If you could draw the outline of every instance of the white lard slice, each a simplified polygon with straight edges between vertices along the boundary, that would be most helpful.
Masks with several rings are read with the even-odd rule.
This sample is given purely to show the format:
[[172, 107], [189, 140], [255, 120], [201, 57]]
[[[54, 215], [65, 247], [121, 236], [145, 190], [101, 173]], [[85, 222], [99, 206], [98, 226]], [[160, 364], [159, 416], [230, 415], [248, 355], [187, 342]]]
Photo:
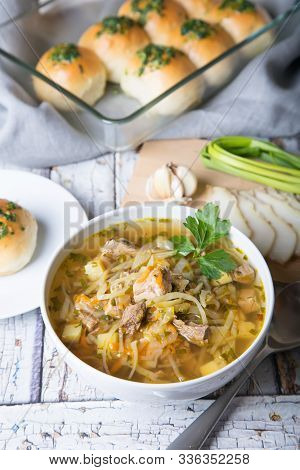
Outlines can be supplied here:
[[271, 206], [275, 213], [280, 217], [292, 227], [296, 233], [297, 237], [297, 241], [295, 251], [295, 255], [300, 255], [300, 211], [290, 206], [287, 201], [278, 199], [271, 195], [267, 192], [259, 189], [255, 189], [254, 191], [256, 198], [267, 204]]
[[252, 201], [251, 201], [240, 194], [238, 196], [238, 201], [239, 207], [250, 228], [252, 232], [252, 236], [251, 239], [260, 251], [265, 257], [271, 250], [273, 243], [275, 239], [275, 231], [265, 218], [260, 215], [257, 211]]
[[290, 206], [300, 211], [300, 202], [296, 197], [294, 194], [276, 190], [276, 189], [267, 186], [266, 190], [269, 194], [277, 198], [278, 199], [287, 201]]
[[266, 219], [275, 231], [275, 238], [268, 256], [270, 259], [282, 264], [286, 263], [293, 255], [295, 250], [297, 239], [296, 233], [289, 224], [288, 224], [274, 212], [272, 208], [255, 197], [253, 192], [241, 191], [240, 194], [253, 202], [257, 212]]

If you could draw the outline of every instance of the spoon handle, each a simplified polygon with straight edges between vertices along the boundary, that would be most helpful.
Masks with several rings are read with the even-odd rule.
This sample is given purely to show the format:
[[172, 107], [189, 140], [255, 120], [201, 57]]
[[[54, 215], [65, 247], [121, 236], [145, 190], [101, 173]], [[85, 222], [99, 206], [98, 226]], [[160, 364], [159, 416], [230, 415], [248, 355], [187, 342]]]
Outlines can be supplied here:
[[226, 410], [237, 393], [257, 367], [271, 352], [269, 348], [265, 346], [237, 378], [228, 386], [226, 388], [223, 394], [205, 411], [180, 435], [171, 444], [168, 448], [168, 450], [195, 450], [200, 449]]

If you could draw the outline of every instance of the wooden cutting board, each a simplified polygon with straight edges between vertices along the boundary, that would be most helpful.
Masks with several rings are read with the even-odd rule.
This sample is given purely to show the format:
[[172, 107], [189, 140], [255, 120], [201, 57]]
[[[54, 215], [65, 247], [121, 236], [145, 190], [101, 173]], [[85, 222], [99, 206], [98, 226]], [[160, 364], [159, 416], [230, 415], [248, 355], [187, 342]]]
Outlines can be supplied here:
[[[151, 141], [144, 144], [139, 151], [139, 156], [131, 179], [129, 183], [123, 205], [129, 205], [138, 202], [143, 202], [147, 201], [145, 190], [147, 178], [158, 168], [164, 164], [171, 162], [184, 165], [192, 169], [199, 181], [197, 193], [193, 196], [193, 201], [190, 206], [197, 207], [201, 206], [201, 194], [204, 190], [207, 184], [240, 190], [251, 189], [259, 185], [240, 178], [205, 168], [199, 156], [200, 150], [207, 144], [206, 140], [192, 139], [194, 140], [177, 140]], [[280, 282], [288, 283], [300, 280], [300, 258], [294, 258], [283, 266], [267, 259], [274, 280]]]

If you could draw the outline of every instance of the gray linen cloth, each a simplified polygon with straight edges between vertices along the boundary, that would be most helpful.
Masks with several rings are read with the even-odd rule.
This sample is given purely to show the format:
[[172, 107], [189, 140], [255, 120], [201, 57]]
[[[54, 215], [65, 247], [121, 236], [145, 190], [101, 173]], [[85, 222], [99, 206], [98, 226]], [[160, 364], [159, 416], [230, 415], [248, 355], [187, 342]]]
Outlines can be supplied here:
[[27, 11], [39, 1], [37, 0], [0, 0], [0, 26], [21, 14]]
[[[209, 138], [226, 134], [242, 134], [272, 138], [277, 137], [292, 138], [293, 150], [297, 150], [298, 139], [300, 135], [300, 28], [293, 29], [293, 34], [288, 34], [292, 24], [287, 22], [279, 42], [267, 52], [251, 61], [233, 81], [216, 96], [199, 109], [187, 113], [179, 118], [155, 137], [160, 138], [193, 138], [198, 137]], [[67, 164], [100, 156], [108, 150], [94, 143], [89, 136], [84, 135], [69, 124], [56, 110], [46, 103], [39, 104], [24, 90], [20, 84], [0, 67], [0, 161], [30, 167], [46, 167], [59, 164]], [[273, 15], [283, 11], [293, 4], [293, 0], [270, 0], [270, 7]], [[18, 0], [0, 0], [0, 4], [4, 2], [16, 4]]]

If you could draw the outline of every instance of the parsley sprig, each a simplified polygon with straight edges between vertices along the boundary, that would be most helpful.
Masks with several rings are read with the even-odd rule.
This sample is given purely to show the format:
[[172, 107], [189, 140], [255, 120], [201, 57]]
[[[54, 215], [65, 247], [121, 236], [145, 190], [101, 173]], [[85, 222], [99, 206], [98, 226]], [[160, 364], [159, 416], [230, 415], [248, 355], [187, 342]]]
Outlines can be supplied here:
[[100, 29], [97, 33], [96, 35], [98, 38], [101, 34], [105, 33], [113, 35], [116, 34], [126, 34], [130, 29], [134, 27], [136, 23], [130, 18], [125, 16], [120, 16], [118, 17], [112, 16], [103, 19], [101, 24], [100, 25]]
[[9, 234], [7, 233], [9, 233], [7, 224], [1, 221], [0, 222], [0, 240], [6, 236]]
[[195, 39], [203, 39], [210, 36], [214, 34], [216, 30], [213, 26], [200, 19], [189, 19], [183, 23], [181, 27], [181, 35], [183, 36], [187, 36], [187, 38], [192, 40]]
[[224, 9], [228, 8], [241, 12], [250, 12], [255, 11], [255, 7], [253, 3], [251, 1], [247, 0], [223, 0], [223, 1], [219, 7], [219, 9]]
[[212, 203], [207, 203], [203, 209], [196, 212], [195, 217], [188, 216], [184, 225], [193, 235], [196, 242], [196, 246], [189, 238], [183, 235], [175, 236], [171, 239], [178, 254], [185, 256], [192, 254], [197, 260], [203, 274], [210, 279], [219, 279], [224, 272], [230, 272], [236, 267], [236, 263], [230, 255], [225, 250], [221, 249], [213, 250], [205, 253], [206, 249], [220, 239], [229, 235], [231, 225], [230, 221], [225, 219], [223, 221], [219, 216], [219, 207]]
[[131, 11], [139, 15], [139, 19], [138, 20], [140, 24], [144, 26], [147, 22], [148, 16], [149, 13], [154, 12], [161, 16], [163, 15], [164, 7], [165, 9], [165, 4], [164, 0], [131, 0]]
[[152, 70], [156, 70], [161, 68], [169, 64], [173, 58], [183, 53], [170, 46], [162, 46], [154, 44], [149, 44], [136, 52], [141, 62], [141, 65], [138, 71], [138, 75], [140, 76], [144, 73], [146, 68], [150, 68]]
[[51, 53], [50, 55], [50, 59], [54, 62], [66, 62], [71, 63], [80, 56], [80, 53], [78, 48], [76, 44], [70, 43], [61, 43], [63, 44], [59, 44], [53, 48]]

